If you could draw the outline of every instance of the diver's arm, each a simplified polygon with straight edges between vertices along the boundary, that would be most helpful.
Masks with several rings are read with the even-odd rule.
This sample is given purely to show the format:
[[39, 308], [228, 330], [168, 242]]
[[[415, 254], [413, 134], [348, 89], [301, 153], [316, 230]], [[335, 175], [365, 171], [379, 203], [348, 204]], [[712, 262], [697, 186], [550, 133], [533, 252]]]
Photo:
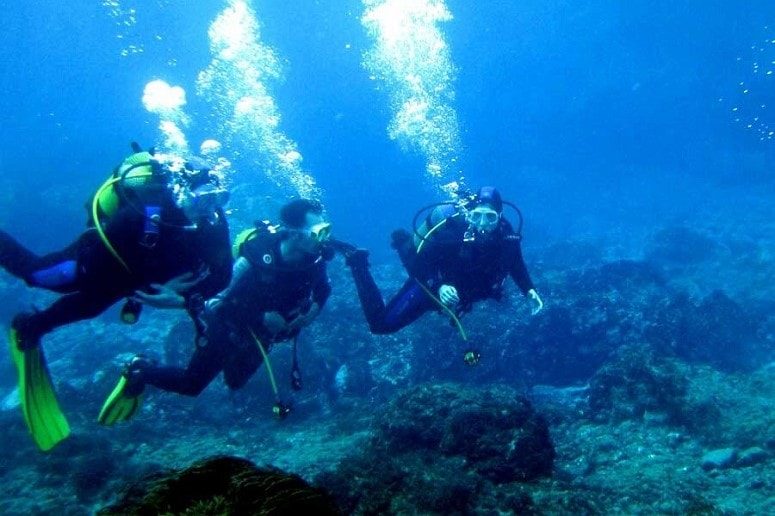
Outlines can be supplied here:
[[137, 290], [131, 298], [134, 301], [156, 308], [183, 308], [188, 306], [188, 300], [190, 296], [187, 293], [202, 279], [190, 272], [188, 272], [172, 278], [165, 283], [151, 283], [146, 290]]
[[319, 314], [329, 297], [332, 290], [325, 266], [322, 266], [319, 270], [315, 281], [312, 288], [312, 302], [306, 312], [300, 314], [287, 324], [290, 331], [298, 330], [312, 323]]
[[533, 304], [531, 311], [532, 315], [535, 315], [541, 311], [544, 305], [540, 296], [537, 292], [526, 267], [519, 242], [514, 242], [515, 248], [515, 255], [512, 263], [512, 267], [510, 273], [512, 278], [525, 296], [529, 298]]
[[332, 289], [328, 275], [325, 266], [321, 266], [317, 279], [312, 290], [312, 300], [313, 302], [307, 314], [310, 321], [316, 317], [322, 309], [330, 296]]
[[509, 271], [512, 278], [523, 294], [527, 296], [530, 290], [536, 290], [528, 271], [524, 260], [519, 242], [514, 242], [514, 252], [510, 271]]
[[322, 308], [330, 296], [332, 289], [325, 265], [322, 265], [318, 271], [312, 287], [312, 300], [314, 304], [318, 306], [319, 309]]
[[246, 258], [240, 257], [233, 263], [232, 271], [230, 275], [231, 279], [228, 285], [225, 289], [213, 296], [204, 303], [208, 311], [213, 311], [218, 309], [223, 303], [227, 299], [236, 294], [234, 293], [242, 290], [243, 286], [247, 283], [246, 278], [252, 266]]

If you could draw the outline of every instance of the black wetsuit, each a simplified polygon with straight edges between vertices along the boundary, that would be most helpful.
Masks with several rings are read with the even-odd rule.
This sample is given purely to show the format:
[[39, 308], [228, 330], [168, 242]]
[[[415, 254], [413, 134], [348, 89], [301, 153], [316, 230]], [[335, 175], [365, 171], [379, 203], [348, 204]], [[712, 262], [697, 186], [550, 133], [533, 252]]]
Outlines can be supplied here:
[[272, 335], [262, 323], [266, 312], [278, 312], [289, 322], [301, 313], [306, 313], [314, 302], [322, 309], [331, 292], [325, 261], [319, 257], [311, 257], [307, 263], [292, 268], [283, 264], [278, 247], [284, 235], [278, 234], [260, 235], [243, 244], [242, 257], [235, 262], [232, 282], [226, 290], [208, 302], [202, 317], [205, 323], [204, 335], [197, 339], [197, 347], [186, 369], [150, 364], [142, 365], [141, 382], [164, 390], [190, 396], [197, 396], [223, 370], [226, 385], [231, 389], [240, 389], [260, 366], [263, 359], [253, 335], [257, 337], [267, 353], [273, 344], [295, 338], [299, 331], [278, 335]]
[[489, 235], [469, 234], [468, 224], [459, 217], [450, 217], [442, 226], [426, 239], [420, 251], [416, 252], [414, 247], [402, 253], [402, 261], [408, 266], [410, 277], [402, 287], [386, 305], [383, 300], [381, 293], [365, 263], [352, 264], [351, 268], [360, 301], [371, 332], [375, 334], [386, 334], [393, 333], [412, 323], [425, 313], [439, 308], [437, 303], [426, 293], [421, 284], [436, 296], [440, 286], [445, 284], [456, 287], [460, 300], [456, 310], [460, 313], [469, 311], [474, 302], [489, 298], [500, 299], [505, 278], [510, 275], [524, 294], [534, 288], [522, 256], [519, 234], [515, 234], [508, 222], [502, 219], [495, 231]]
[[186, 294], [192, 296], [211, 297], [227, 286], [231, 278], [232, 262], [228, 224], [223, 212], [219, 211], [214, 222], [203, 222], [194, 227], [168, 195], [153, 208], [162, 221], [151, 226], [143, 206], [135, 204], [122, 206], [103, 226], [108, 240], [125, 263], [125, 268], [108, 249], [93, 226], [63, 250], [42, 256], [34, 254], [5, 232], [0, 231], [0, 267], [26, 281], [28, 285], [43, 288], [64, 294], [45, 310], [16, 317], [14, 324], [27, 341], [35, 341], [56, 328], [77, 321], [95, 317], [120, 300], [148, 288], [151, 283], [163, 283], [186, 272], [199, 273], [207, 271], [207, 276]]

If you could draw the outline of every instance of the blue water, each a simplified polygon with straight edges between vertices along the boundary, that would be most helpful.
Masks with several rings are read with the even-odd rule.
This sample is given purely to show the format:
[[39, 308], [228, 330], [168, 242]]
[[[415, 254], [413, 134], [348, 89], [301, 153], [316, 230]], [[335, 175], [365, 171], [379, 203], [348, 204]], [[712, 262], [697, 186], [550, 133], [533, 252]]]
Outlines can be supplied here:
[[[740, 239], [773, 241], [772, 229], [761, 224], [772, 214], [775, 145], [775, 67], [775, 5], [770, 1], [574, 1], [568, 0], [414, 1], [422, 7], [446, 6], [453, 19], [431, 23], [448, 49], [449, 69], [421, 67], [420, 83], [446, 89], [439, 98], [456, 118], [456, 139], [442, 159], [443, 177], [430, 177], [426, 170], [432, 160], [419, 144], [422, 135], [391, 138], [388, 130], [396, 112], [395, 96], [401, 88], [363, 65], [376, 40], [363, 23], [363, 1], [300, 1], [256, 0], [250, 3], [260, 28], [260, 43], [275, 52], [279, 77], [266, 77], [267, 92], [281, 117], [277, 128], [303, 156], [302, 170], [314, 178], [338, 237], [370, 249], [374, 264], [395, 263], [388, 241], [391, 230], [408, 226], [417, 207], [446, 198], [440, 187], [463, 176], [468, 189], [491, 183], [525, 213], [524, 246], [529, 268], [536, 247], [572, 240], [601, 241], [608, 258], [639, 258], [648, 235], [667, 225], [693, 226], [709, 234], [720, 229], [751, 230]], [[207, 28], [230, 2], [209, 0], [190, 2], [172, 0], [73, 2], [43, 1], [8, 4], [0, 18], [0, 64], [0, 225], [38, 252], [61, 248], [84, 228], [84, 204], [135, 141], [147, 146], [164, 144], [157, 115], [148, 111], [141, 100], [145, 85], [158, 78], [186, 90], [188, 123], [183, 129], [193, 151], [208, 137], [224, 142], [221, 155], [232, 162], [234, 195], [232, 225], [236, 230], [259, 218], [274, 217], [280, 204], [298, 192], [282, 170], [269, 179], [262, 168], [275, 168], [271, 159], [242, 128], [227, 135], [228, 116], [197, 88], [197, 77], [213, 60]], [[23, 299], [3, 310], [11, 313], [27, 308]]]
[[[562, 230], [581, 216], [592, 215], [593, 230], [605, 231], [603, 207], [627, 218], [640, 205], [638, 194], [644, 186], [655, 203], [680, 209], [695, 183], [771, 181], [766, 165], [774, 153], [769, 141], [762, 142], [731, 118], [730, 107], [743, 100], [737, 83], [751, 79], [752, 47], [775, 36], [775, 27], [767, 28], [775, 8], [767, 2], [749, 2], [743, 7], [727, 2], [684, 2], [656, 7], [653, 2], [592, 2], [580, 8], [575, 2], [451, 2], [446, 3], [455, 19], [441, 25], [457, 71], [454, 106], [461, 126], [460, 162], [471, 187], [493, 182], [525, 210], [533, 234]], [[62, 240], [79, 229], [83, 220], [76, 208], [125, 152], [131, 139], [149, 145], [159, 140], [155, 117], [142, 108], [142, 86], [156, 77], [184, 87], [188, 93], [187, 110], [196, 121], [188, 130], [192, 142], [215, 134], [219, 119], [208, 119], [208, 105], [194, 93], [196, 76], [210, 61], [206, 29], [225, 2], [201, 1], [195, 8], [182, 2], [164, 2], [122, 3], [121, 9], [137, 8], [136, 23], [127, 28], [100, 2], [66, 5], [57, 2], [17, 3], [6, 10], [0, 24], [4, 36], [1, 85], [4, 123], [0, 135], [3, 190], [12, 190], [19, 200], [13, 211], [16, 225], [44, 214], [60, 228]], [[422, 157], [386, 138], [386, 128], [391, 114], [385, 86], [371, 81], [361, 65], [362, 54], [372, 43], [359, 20], [364, 8], [360, 2], [262, 2], [255, 5], [263, 40], [281, 57], [284, 79], [271, 87], [282, 116], [281, 129], [298, 143], [306, 169], [317, 178], [340, 235], [378, 249], [385, 248], [385, 234], [411, 217], [414, 207], [440, 196], [424, 179]], [[33, 224], [24, 228], [31, 241], [51, 241], [51, 228]], [[762, 171], [741, 165], [735, 155], [759, 154]], [[144, 48], [141, 54], [120, 55], [130, 44]], [[685, 188], [664, 188], [677, 178], [688, 183]], [[773, 96], [759, 89], [762, 105]], [[775, 45], [770, 45], [766, 60], [775, 59]], [[622, 189], [620, 195], [608, 195], [609, 186]], [[605, 207], [594, 200], [606, 195]]]

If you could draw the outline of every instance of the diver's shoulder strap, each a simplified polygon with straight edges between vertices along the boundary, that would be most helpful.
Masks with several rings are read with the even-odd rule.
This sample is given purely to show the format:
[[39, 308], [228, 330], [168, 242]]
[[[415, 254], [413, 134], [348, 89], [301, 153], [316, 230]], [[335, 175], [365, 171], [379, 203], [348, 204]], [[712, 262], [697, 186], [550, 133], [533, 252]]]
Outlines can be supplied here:
[[257, 221], [254, 228], [240, 234], [235, 242], [235, 246], [237, 250], [235, 257], [241, 256], [246, 258], [252, 265], [260, 267], [270, 267], [275, 265], [276, 258], [275, 254], [275, 245], [280, 237], [280, 226], [271, 224], [267, 219], [262, 221]]

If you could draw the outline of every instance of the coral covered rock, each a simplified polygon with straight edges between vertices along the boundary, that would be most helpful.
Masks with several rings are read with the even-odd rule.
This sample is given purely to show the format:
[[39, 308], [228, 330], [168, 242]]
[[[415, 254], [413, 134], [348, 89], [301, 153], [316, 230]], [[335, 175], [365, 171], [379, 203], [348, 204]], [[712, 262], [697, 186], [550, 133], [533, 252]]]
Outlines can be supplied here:
[[668, 301], [664, 306], [658, 307], [657, 312], [652, 318], [654, 323], [647, 333], [649, 340], [657, 346], [660, 352], [667, 354], [673, 353], [690, 362], [706, 363], [725, 371], [752, 370], [759, 366], [772, 356], [767, 343], [757, 335], [757, 320], [742, 307], [722, 292], [717, 291], [704, 298], [698, 305], [685, 295], [678, 295]]
[[100, 511], [101, 515], [200, 514], [338, 514], [336, 507], [324, 492], [311, 486], [298, 476], [285, 473], [276, 469], [258, 468], [248, 460], [227, 456], [220, 456], [200, 461], [185, 469], [152, 476], [129, 488], [121, 501]]
[[483, 491], [492, 491], [493, 486], [529, 481], [551, 475], [555, 453], [544, 419], [535, 412], [529, 402], [507, 386], [477, 389], [451, 384], [425, 384], [407, 390], [392, 401], [377, 421], [375, 434], [369, 446], [360, 454], [341, 464], [336, 472], [325, 475], [319, 480], [337, 497], [347, 512], [401, 512], [407, 509], [437, 512], [468, 512], [478, 505], [477, 499]]
[[590, 381], [589, 398], [589, 405], [595, 418], [601, 420], [617, 420], [633, 418], [642, 418], [647, 411], [665, 414], [671, 421], [680, 422], [685, 412], [688, 382], [676, 365], [670, 361], [662, 358], [655, 357], [653, 351], [646, 345], [625, 346], [618, 350], [614, 358], [597, 372]]
[[712, 258], [718, 246], [714, 240], [698, 231], [684, 227], [663, 228], [655, 234], [647, 252], [648, 260], [667, 265], [681, 265], [694, 264]]
[[528, 401], [510, 389], [492, 388], [481, 391], [450, 384], [418, 386], [403, 393], [394, 400], [378, 424], [379, 437], [377, 444], [392, 454], [410, 453], [419, 450], [438, 450], [447, 456], [465, 457], [468, 467], [496, 481], [530, 480], [551, 473], [554, 454], [546, 423], [537, 415]]

